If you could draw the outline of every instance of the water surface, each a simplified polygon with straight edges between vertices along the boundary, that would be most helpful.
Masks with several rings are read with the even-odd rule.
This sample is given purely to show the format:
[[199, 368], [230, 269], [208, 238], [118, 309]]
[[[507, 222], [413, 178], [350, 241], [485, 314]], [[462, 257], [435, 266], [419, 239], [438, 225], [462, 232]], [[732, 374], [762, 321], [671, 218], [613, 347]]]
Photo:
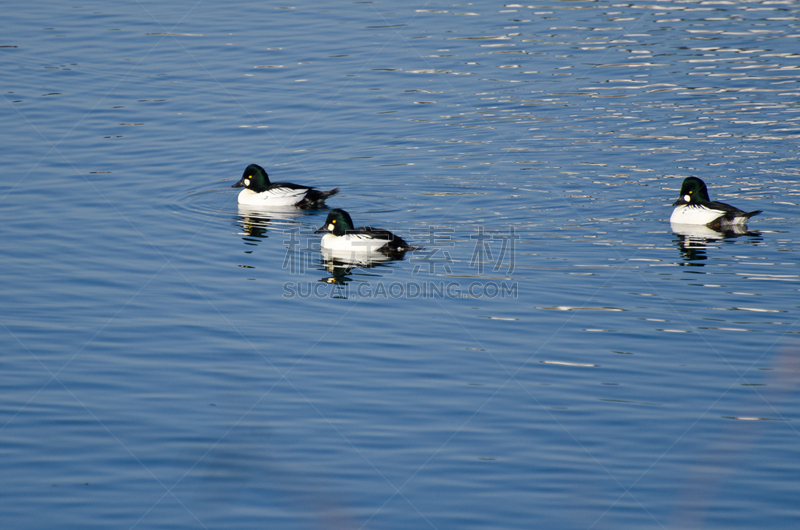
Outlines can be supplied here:
[[[299, 4], [29, 3], [9, 11], [0, 54], [4, 76], [0, 237], [4, 243], [0, 421], [3, 519], [9, 528], [714, 528], [791, 527], [797, 525], [798, 239], [798, 8], [791, 2], [661, 2], [649, 4], [556, 1], [541, 5], [370, 2]], [[329, 204], [349, 210], [356, 224], [389, 228], [425, 250], [372, 266], [333, 267], [323, 262], [315, 233], [328, 212], [262, 212], [239, 207], [231, 186], [250, 162], [263, 165], [273, 179], [342, 190]], [[675, 232], [667, 221], [683, 177], [703, 177], [714, 199], [762, 211], [741, 235]]]

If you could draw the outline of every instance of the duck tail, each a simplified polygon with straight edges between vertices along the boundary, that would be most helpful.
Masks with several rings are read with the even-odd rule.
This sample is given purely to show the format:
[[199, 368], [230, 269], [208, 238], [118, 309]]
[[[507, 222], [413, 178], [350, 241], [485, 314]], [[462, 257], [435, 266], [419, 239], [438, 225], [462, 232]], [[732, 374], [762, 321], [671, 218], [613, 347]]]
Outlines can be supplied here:
[[723, 231], [736, 226], [744, 226], [750, 218], [762, 212], [762, 210], [757, 210], [750, 212], [746, 212], [736, 209], [736, 211], [731, 211], [709, 223], [705, 225], [714, 230]]
[[745, 217], [746, 219], [750, 219], [749, 218], [759, 214], [762, 213], [762, 210], [754, 210], [756, 211], [749, 212], [744, 214], [743, 217]]
[[325, 207], [325, 200], [339, 192], [339, 188], [335, 188], [328, 191], [319, 191], [314, 189], [310, 189], [304, 198], [296, 205], [298, 208], [305, 209], [321, 208]]
[[424, 250], [420, 247], [415, 247], [410, 245], [403, 239], [400, 236], [394, 235], [393, 239], [386, 246], [386, 252], [390, 254], [401, 254], [406, 252], [413, 251]]

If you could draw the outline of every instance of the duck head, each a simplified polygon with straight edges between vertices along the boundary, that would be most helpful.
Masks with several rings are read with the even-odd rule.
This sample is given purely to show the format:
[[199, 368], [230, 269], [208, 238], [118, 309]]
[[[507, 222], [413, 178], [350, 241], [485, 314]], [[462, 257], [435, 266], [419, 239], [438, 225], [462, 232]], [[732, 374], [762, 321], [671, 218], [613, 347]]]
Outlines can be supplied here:
[[260, 166], [256, 164], [250, 164], [245, 170], [240, 180], [231, 187], [238, 188], [244, 187], [255, 192], [260, 192], [266, 190], [270, 183], [267, 172]]
[[341, 209], [337, 208], [330, 211], [324, 224], [322, 227], [315, 231], [315, 233], [331, 233], [336, 236], [344, 235], [346, 232], [353, 229], [353, 223], [349, 214]]
[[690, 204], [696, 204], [706, 202], [710, 202], [706, 184], [700, 179], [694, 176], [685, 178], [682, 184], [679, 199], [672, 205], [675, 206]]

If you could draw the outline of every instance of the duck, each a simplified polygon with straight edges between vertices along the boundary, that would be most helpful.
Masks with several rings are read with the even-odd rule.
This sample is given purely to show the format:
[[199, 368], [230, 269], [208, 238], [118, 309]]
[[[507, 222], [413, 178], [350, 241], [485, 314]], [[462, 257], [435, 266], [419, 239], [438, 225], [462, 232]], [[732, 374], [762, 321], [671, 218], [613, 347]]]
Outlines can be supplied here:
[[703, 225], [715, 230], [723, 230], [733, 226], [746, 224], [748, 219], [762, 212], [762, 210], [747, 212], [733, 206], [720, 202], [710, 201], [706, 184], [699, 178], [692, 176], [685, 178], [681, 187], [679, 199], [673, 203], [674, 209], [670, 218], [670, 223], [688, 225]]
[[245, 188], [238, 194], [238, 203], [243, 205], [267, 207], [296, 207], [302, 209], [324, 208], [326, 199], [338, 193], [339, 188], [335, 188], [328, 191], [319, 191], [311, 187], [292, 183], [280, 182], [271, 183], [267, 173], [262, 167], [256, 164], [249, 164], [245, 170], [240, 180], [231, 186], [235, 188]]
[[336, 207], [329, 212], [324, 225], [314, 233], [325, 233], [321, 241], [321, 251], [338, 252], [349, 252], [355, 254], [364, 254], [378, 252], [391, 255], [403, 254], [408, 251], [419, 250], [409, 244], [400, 237], [387, 230], [367, 226], [356, 228], [349, 213]]

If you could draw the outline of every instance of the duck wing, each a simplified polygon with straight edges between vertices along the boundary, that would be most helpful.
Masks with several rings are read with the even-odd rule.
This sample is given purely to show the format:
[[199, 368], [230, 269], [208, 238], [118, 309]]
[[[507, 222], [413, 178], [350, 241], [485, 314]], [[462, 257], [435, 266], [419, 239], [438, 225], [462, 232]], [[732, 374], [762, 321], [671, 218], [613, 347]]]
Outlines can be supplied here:
[[387, 243], [378, 250], [389, 253], [393, 253], [409, 251], [418, 249], [409, 244], [399, 236], [387, 230], [365, 226], [349, 232], [359, 234], [374, 239], [385, 240]]

